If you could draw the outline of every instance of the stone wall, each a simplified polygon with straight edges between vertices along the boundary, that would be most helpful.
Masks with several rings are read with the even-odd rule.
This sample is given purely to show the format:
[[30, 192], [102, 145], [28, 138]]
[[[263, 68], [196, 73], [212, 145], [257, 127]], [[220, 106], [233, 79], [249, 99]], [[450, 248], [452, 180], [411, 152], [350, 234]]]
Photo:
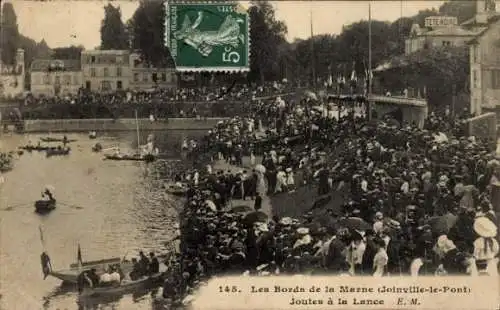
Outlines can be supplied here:
[[[116, 120], [110, 119], [63, 119], [59, 120], [24, 120], [24, 132], [86, 132], [95, 130], [98, 131], [132, 131], [136, 130], [136, 119], [120, 119]], [[139, 127], [141, 131], [179, 130], [208, 130], [214, 127], [219, 120], [224, 120], [224, 118], [204, 118], [200, 119], [192, 118], [173, 118], [165, 120], [159, 120], [152, 122], [148, 119], [139, 119]]]

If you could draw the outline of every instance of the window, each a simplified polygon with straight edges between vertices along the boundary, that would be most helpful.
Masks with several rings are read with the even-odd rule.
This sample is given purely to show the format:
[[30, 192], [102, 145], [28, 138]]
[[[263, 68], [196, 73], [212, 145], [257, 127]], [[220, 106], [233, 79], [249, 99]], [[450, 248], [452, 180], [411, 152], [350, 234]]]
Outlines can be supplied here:
[[102, 81], [101, 84], [101, 90], [103, 91], [107, 91], [111, 90], [111, 83], [108, 81]]
[[491, 72], [491, 76], [492, 80], [491, 83], [491, 87], [494, 89], [500, 89], [500, 70], [492, 70]]
[[143, 82], [148, 82], [149, 79], [148, 78], [149, 74], [148, 76], [148, 73], [144, 73], [143, 76]]
[[60, 76], [55, 76], [55, 83], [54, 81], [55, 85], [60, 85], [61, 81], [60, 80]]
[[95, 56], [91, 56], [90, 58], [90, 62], [93, 63], [97, 62], [96, 61], [96, 57]]
[[76, 74], [73, 78], [73, 82], [75, 85], [79, 85], [80, 83], [79, 76], [77, 75]]
[[478, 63], [479, 61], [479, 50], [478, 45], [474, 45], [473, 48], [473, 59], [474, 63]]
[[118, 80], [116, 86], [117, 90], [121, 90], [122, 88], [122, 81], [119, 80], [119, 82]]
[[103, 73], [104, 77], [108, 77], [109, 75], [109, 70], [106, 66], [103, 70]]
[[117, 67], [116, 72], [118, 74], [115, 74], [119, 77], [123, 76], [122, 75], [122, 68], [121, 67]]
[[473, 88], [477, 88], [477, 71], [475, 70], [472, 71], [473, 81]]
[[152, 81], [156, 83], [158, 80], [158, 76], [156, 72], [155, 72], [153, 73], [152, 74]]
[[134, 82], [139, 82], [139, 74], [138, 73], [134, 73]]
[[162, 73], [161, 76], [161, 80], [164, 82], [166, 82], [166, 73]]
[[63, 83], [67, 85], [70, 85], [71, 83], [71, 76], [69, 74], [65, 74], [63, 77]]
[[50, 76], [47, 74], [43, 76], [43, 83], [47, 85], [50, 84]]
[[94, 68], [90, 68], [90, 73], [91, 77], [95, 77], [96, 75], [96, 69]]
[[116, 56], [116, 63], [118, 64], [122, 64], [123, 62], [123, 57], [120, 56]]
[[447, 47], [452, 46], [451, 41], [442, 41], [442, 46], [443, 46]]

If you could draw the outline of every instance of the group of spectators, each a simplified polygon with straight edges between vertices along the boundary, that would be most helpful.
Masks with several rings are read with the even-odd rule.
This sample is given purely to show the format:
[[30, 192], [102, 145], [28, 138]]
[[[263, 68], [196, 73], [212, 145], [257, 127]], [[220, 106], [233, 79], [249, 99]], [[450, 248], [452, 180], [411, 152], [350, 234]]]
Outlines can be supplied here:
[[[287, 273], [369, 275], [379, 276], [392, 275], [498, 275], [498, 218], [491, 202], [497, 196], [500, 165], [481, 138], [463, 136], [463, 121], [432, 114], [422, 130], [411, 124], [400, 123], [389, 117], [369, 122], [363, 113], [355, 113], [348, 106], [340, 119], [330, 112], [336, 108], [328, 104], [319, 105], [316, 100], [306, 99], [294, 102], [279, 98], [256, 103], [250, 117], [236, 117], [220, 124], [208, 133], [200, 145], [204, 152], [210, 152], [213, 159], [221, 158], [241, 165], [240, 154], [247, 155], [261, 185], [257, 191], [261, 195], [294, 195], [294, 189], [317, 191], [317, 199], [302, 207], [304, 211], [301, 217], [291, 218], [285, 205], [279, 214], [267, 216], [260, 209], [260, 203], [255, 203], [255, 210], [234, 206], [231, 202], [236, 182], [228, 182], [246, 175], [240, 171], [203, 171], [200, 182], [188, 192], [188, 201], [182, 215], [182, 268], [186, 285], [190, 287], [202, 278], [221, 273], [236, 273], [270, 275]], [[262, 160], [256, 161], [256, 154], [262, 154]]]
[[12, 169], [14, 164], [14, 157], [13, 153], [10, 153], [0, 152], [0, 173], [5, 172], [6, 172]]
[[53, 97], [40, 97], [28, 96], [20, 108], [24, 118], [118, 118], [133, 117], [136, 110], [140, 117], [148, 117], [152, 114], [156, 119], [171, 117], [222, 117], [230, 115], [239, 115], [244, 113], [251, 100], [260, 97], [288, 92], [290, 88], [287, 82], [278, 83], [274, 82], [263, 86], [240, 84], [235, 84], [231, 86], [215, 87], [163, 89], [152, 89], [148, 91], [118, 91], [111, 93], [98, 93], [81, 89], [78, 94]]

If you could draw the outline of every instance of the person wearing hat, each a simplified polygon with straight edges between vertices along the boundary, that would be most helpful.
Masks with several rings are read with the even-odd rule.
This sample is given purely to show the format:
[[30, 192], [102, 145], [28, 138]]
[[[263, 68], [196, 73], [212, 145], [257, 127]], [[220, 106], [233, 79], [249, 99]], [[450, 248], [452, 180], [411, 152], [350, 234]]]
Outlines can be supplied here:
[[473, 227], [475, 232], [479, 237], [474, 242], [474, 256], [476, 260], [479, 271], [491, 275], [498, 275], [497, 267], [499, 248], [498, 241], [494, 238], [497, 236], [498, 232], [497, 226], [488, 218], [483, 216], [475, 219]]
[[438, 273], [440, 273], [444, 270], [445, 273], [449, 275], [466, 274], [467, 272], [466, 258], [464, 254], [458, 250], [456, 246], [452, 240], [448, 239], [447, 235], [441, 235], [437, 240], [433, 250], [437, 254], [441, 261], [441, 264], [438, 268]]
[[375, 238], [374, 240], [374, 244], [376, 249], [376, 253], [374, 257], [373, 258], [373, 276], [376, 277], [380, 277], [385, 275], [386, 271], [386, 267], [388, 263], [389, 259], [385, 249], [386, 245], [385, 241], [383, 239], [379, 238]]

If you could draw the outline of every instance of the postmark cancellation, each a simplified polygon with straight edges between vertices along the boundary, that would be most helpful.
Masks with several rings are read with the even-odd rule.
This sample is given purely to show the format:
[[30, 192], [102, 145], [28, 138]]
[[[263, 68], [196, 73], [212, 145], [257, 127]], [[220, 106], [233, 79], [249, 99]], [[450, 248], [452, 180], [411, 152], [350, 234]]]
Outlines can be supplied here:
[[174, 2], [168, 1], [164, 3], [166, 7], [165, 30], [165, 42], [175, 62], [177, 71], [184, 72], [249, 72], [249, 58], [250, 44], [249, 29], [250, 25], [248, 12], [239, 4], [234, 2], [204, 2], [200, 1], [182, 2]]

